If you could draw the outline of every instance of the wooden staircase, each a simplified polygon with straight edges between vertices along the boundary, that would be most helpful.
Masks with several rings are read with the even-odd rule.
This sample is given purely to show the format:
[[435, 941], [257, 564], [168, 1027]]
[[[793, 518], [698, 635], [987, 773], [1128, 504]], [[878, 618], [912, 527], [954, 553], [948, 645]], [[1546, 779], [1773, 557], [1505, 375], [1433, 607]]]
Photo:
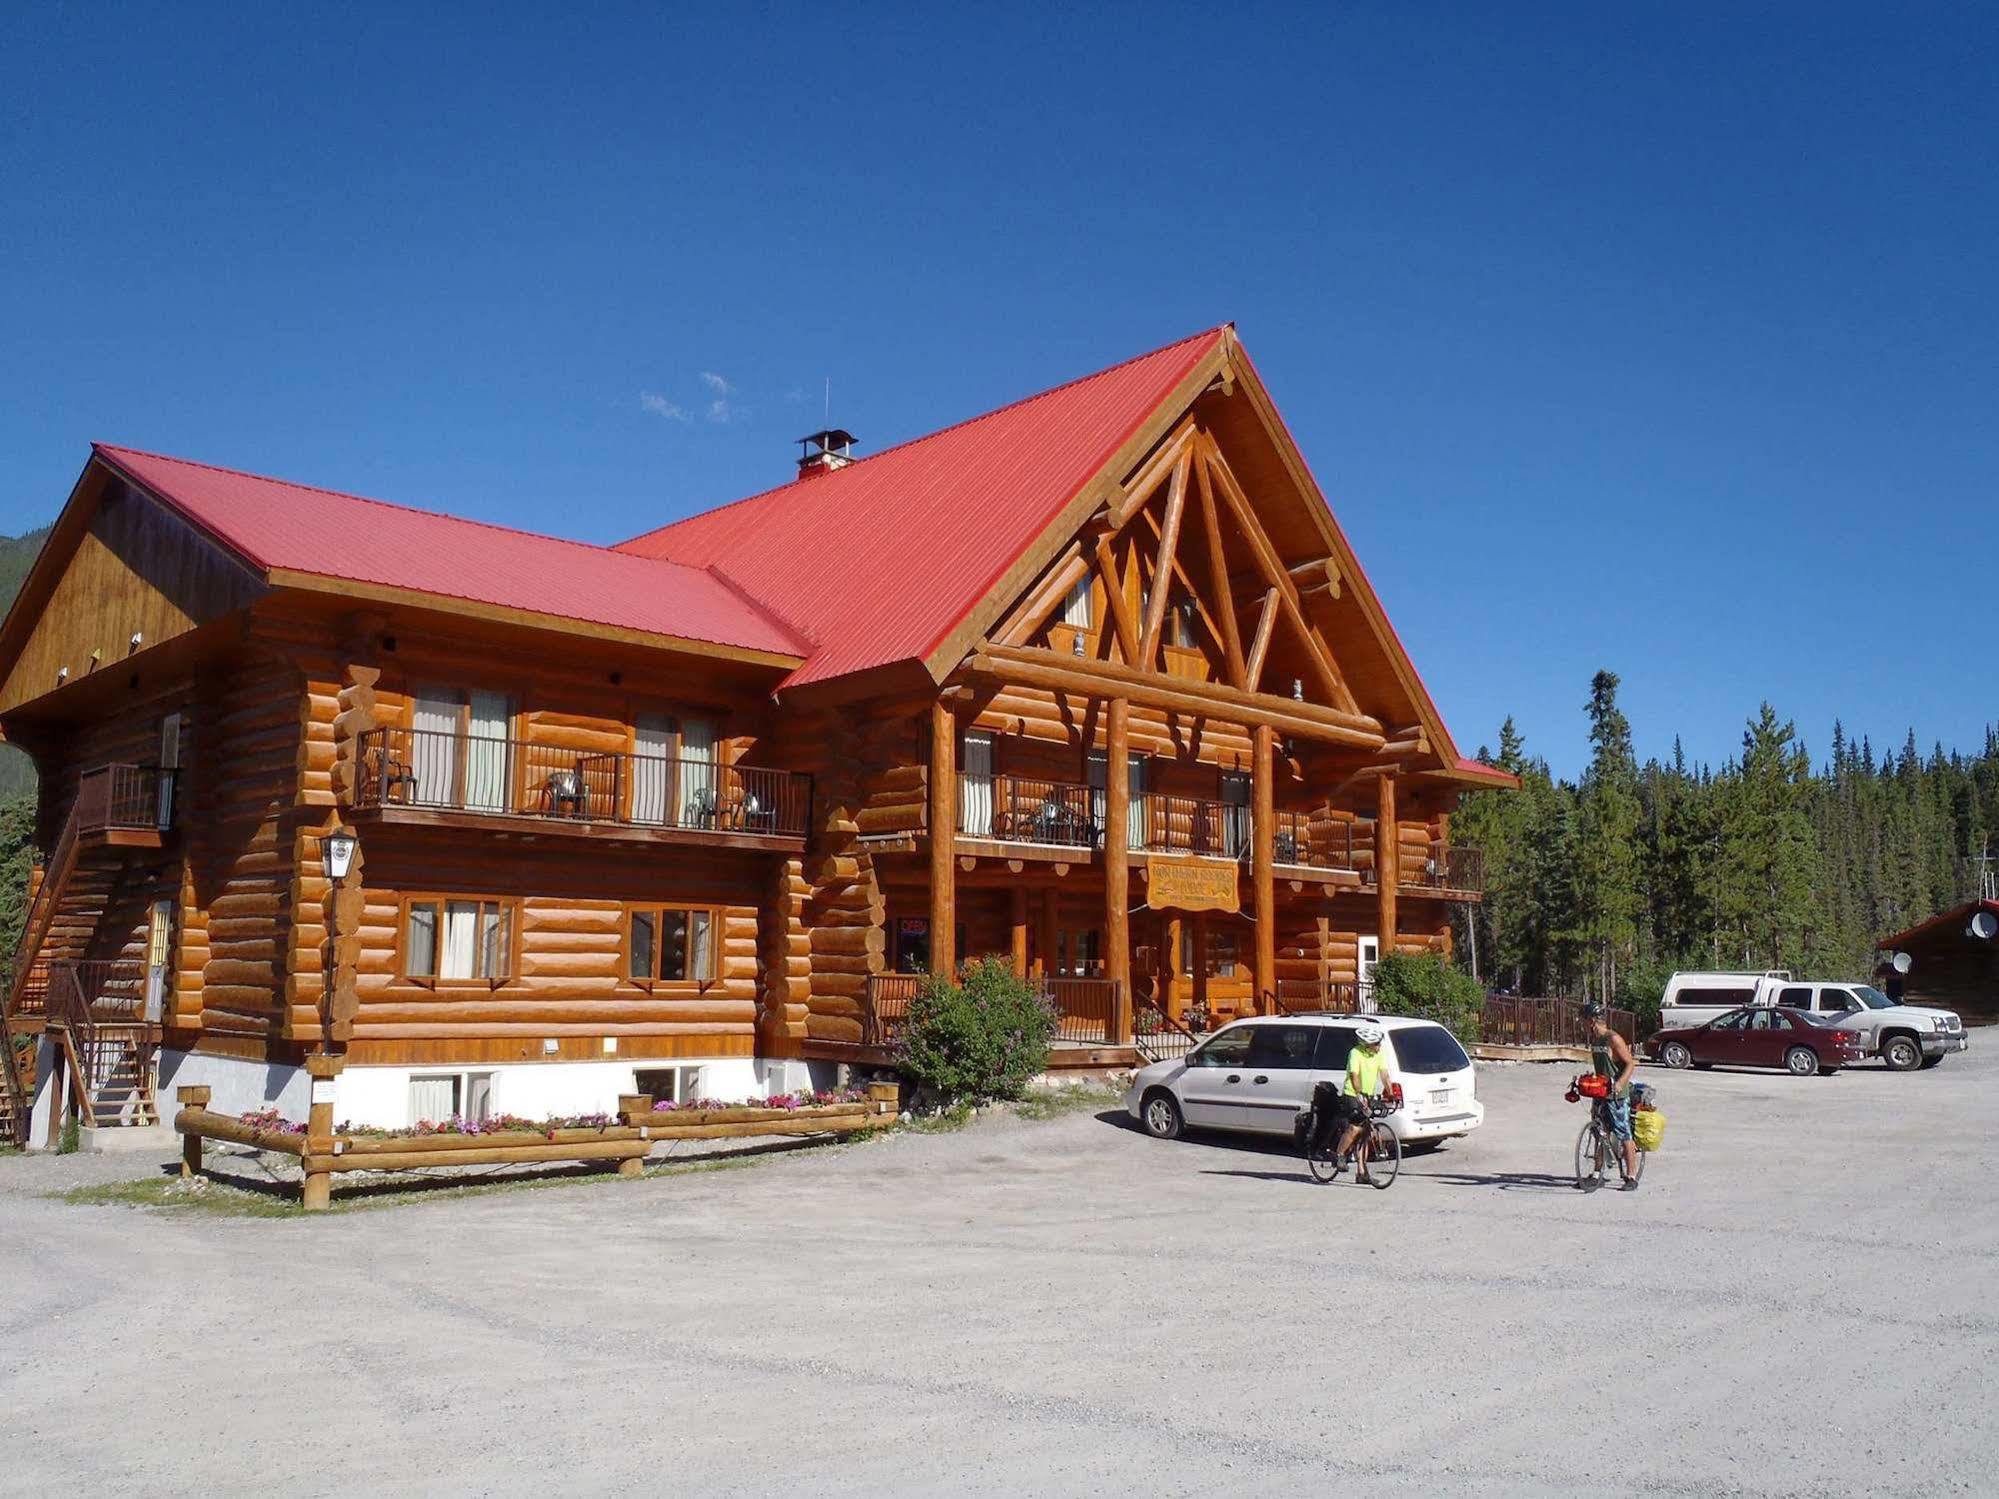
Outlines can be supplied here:
[[[23, 1060], [18, 1042], [45, 1029], [59, 1032], [79, 1115], [86, 1125], [156, 1123], [151, 1077], [158, 1035], [126, 998], [103, 1003], [103, 971], [127, 966], [45, 961], [45, 948], [59, 923], [63, 928], [61, 947], [80, 952], [104, 907], [98, 901], [107, 879], [114, 885], [124, 871], [98, 869], [91, 880], [77, 880], [86, 849], [158, 849], [174, 813], [173, 770], [113, 763], [82, 773], [74, 802], [41, 869], [0, 999], [0, 1143], [26, 1145], [34, 1084], [32, 1051]], [[127, 994], [143, 991], [143, 969], [136, 985], [126, 983]], [[92, 895], [80, 905], [72, 896]]]

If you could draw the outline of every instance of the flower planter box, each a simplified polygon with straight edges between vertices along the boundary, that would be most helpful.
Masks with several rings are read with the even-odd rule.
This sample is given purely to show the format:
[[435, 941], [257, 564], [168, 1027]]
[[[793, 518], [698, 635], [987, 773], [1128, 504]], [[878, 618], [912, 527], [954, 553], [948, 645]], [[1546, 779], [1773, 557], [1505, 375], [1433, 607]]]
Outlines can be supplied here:
[[200, 1170], [203, 1139], [223, 1140], [299, 1157], [305, 1176], [301, 1195], [306, 1211], [323, 1210], [329, 1202], [329, 1177], [335, 1173], [504, 1164], [614, 1163], [620, 1175], [639, 1176], [652, 1145], [659, 1141], [844, 1133], [880, 1127], [893, 1121], [899, 1101], [896, 1088], [876, 1086], [866, 1100], [790, 1108], [738, 1107], [656, 1111], [649, 1095], [630, 1095], [620, 1099], [620, 1123], [548, 1130], [502, 1130], [476, 1134], [438, 1133], [388, 1135], [310, 1134], [252, 1124], [208, 1109], [208, 1087], [181, 1088], [174, 1128], [183, 1135], [183, 1175]]

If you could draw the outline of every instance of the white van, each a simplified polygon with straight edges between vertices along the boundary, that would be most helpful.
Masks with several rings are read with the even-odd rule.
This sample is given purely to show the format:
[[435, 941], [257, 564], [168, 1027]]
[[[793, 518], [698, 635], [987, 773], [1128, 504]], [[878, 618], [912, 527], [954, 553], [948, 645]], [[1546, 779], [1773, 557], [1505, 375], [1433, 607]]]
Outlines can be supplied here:
[[1126, 1098], [1127, 1112], [1153, 1137], [1173, 1140], [1189, 1127], [1291, 1135], [1297, 1115], [1311, 1105], [1315, 1083], [1343, 1078], [1358, 1025], [1372, 1023], [1385, 1031], [1384, 1063], [1389, 1079], [1403, 1087], [1404, 1105], [1385, 1121], [1404, 1143], [1462, 1137], [1483, 1123], [1472, 1061], [1448, 1030], [1432, 1021], [1406, 1017], [1302, 1015], [1244, 1019], [1221, 1029], [1182, 1060], [1159, 1061], [1137, 1072]]
[[1700, 1027], [1730, 1011], [1752, 1005], [1773, 1003], [1774, 990], [1792, 979], [1787, 970], [1771, 970], [1758, 973], [1734, 972], [1675, 972], [1668, 981], [1661, 1002], [1659, 1029], [1664, 1030]]

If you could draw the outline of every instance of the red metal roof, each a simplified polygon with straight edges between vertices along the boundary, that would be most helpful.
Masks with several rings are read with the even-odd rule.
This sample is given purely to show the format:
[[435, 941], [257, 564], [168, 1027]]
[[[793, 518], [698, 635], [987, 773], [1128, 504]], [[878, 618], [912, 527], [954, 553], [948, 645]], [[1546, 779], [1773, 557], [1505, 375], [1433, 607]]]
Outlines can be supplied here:
[[814, 641], [816, 649], [785, 685], [816, 681], [895, 662], [924, 659], [992, 589], [1002, 574], [1225, 334], [1218, 328], [852, 463], [674, 523], [621, 544], [626, 552], [718, 570]]
[[95, 453], [262, 570], [284, 569], [517, 609], [563, 618], [799, 658], [809, 650], [805, 642], [726, 582], [704, 569], [150, 453], [97, 444]]

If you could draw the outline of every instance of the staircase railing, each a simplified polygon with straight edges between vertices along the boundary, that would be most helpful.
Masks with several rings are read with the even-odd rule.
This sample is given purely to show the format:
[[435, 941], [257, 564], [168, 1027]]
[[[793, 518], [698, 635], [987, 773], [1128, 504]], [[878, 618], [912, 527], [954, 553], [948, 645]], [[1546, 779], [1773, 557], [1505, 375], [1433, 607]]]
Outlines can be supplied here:
[[97, 1047], [96, 1025], [72, 965], [60, 965], [51, 970], [47, 995], [47, 1024], [62, 1031], [78, 1114], [85, 1126], [95, 1126], [94, 1106]]
[[29, 1096], [23, 1071], [16, 1055], [15, 1033], [4, 1015], [0, 1014], [0, 1078], [0, 1087], [4, 1087], [7, 1106], [4, 1119], [0, 1119], [0, 1142], [22, 1147], [28, 1143], [29, 1119]]
[[1184, 1058], [1199, 1044], [1201, 1037], [1181, 1022], [1163, 1011], [1148, 1011], [1134, 1024], [1134, 1047], [1143, 1061], [1149, 1064], [1163, 1060]]
[[78, 796], [45, 863], [42, 878], [29, 905], [10, 970], [5, 1009], [10, 1016], [18, 1011], [36, 967], [36, 961], [75, 863], [84, 798]]

